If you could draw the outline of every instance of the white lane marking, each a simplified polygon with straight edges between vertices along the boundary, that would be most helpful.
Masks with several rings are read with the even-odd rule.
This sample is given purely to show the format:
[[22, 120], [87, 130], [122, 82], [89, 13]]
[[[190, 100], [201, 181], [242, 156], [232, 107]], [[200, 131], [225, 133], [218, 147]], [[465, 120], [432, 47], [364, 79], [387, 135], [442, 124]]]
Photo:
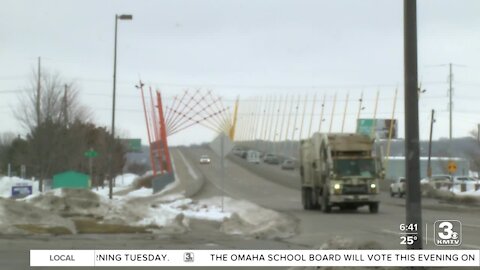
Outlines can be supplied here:
[[180, 150], [178, 151], [185, 164], [190, 175], [196, 180], [198, 180], [199, 177], [198, 176], [191, 166], [189, 162], [186, 159], [181, 151]]
[[[475, 249], [480, 249], [480, 246], [467, 244], [463, 243], [459, 246], [461, 247], [465, 247]], [[384, 233], [398, 235], [404, 235], [404, 233], [392, 231], [384, 229], [381, 231]], [[429, 236], [424, 236], [423, 238], [434, 243], [434, 239], [432, 238], [427, 237]]]

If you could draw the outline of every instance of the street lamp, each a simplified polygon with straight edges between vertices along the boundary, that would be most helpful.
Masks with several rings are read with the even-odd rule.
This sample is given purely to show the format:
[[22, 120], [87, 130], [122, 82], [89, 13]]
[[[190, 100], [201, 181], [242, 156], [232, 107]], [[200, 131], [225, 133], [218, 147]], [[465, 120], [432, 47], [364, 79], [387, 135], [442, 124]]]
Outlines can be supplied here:
[[125, 14], [119, 15], [115, 14], [115, 27], [114, 50], [114, 61], [113, 84], [113, 90], [112, 113], [112, 125], [111, 130], [112, 136], [111, 141], [110, 152], [109, 165], [110, 169], [109, 190], [109, 198], [112, 199], [113, 183], [113, 153], [114, 149], [115, 129], [115, 112], [116, 90], [116, 69], [117, 47], [117, 30], [118, 20], [132, 20], [133, 16], [129, 14]]

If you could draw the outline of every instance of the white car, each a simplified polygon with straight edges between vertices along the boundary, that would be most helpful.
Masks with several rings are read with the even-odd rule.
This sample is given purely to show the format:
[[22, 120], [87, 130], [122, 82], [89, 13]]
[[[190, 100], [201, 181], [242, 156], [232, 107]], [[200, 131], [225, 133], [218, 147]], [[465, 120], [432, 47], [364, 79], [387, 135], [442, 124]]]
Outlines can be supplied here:
[[211, 160], [209, 156], [207, 155], [201, 155], [200, 160], [199, 159], [200, 164], [210, 164]]
[[478, 182], [472, 177], [466, 176], [454, 176], [453, 180], [454, 184], [469, 183], [474, 183]]
[[403, 197], [405, 195], [406, 191], [406, 181], [405, 177], [399, 177], [397, 180], [390, 185], [390, 193], [391, 197], [395, 197], [393, 196], [398, 195], [399, 197]]

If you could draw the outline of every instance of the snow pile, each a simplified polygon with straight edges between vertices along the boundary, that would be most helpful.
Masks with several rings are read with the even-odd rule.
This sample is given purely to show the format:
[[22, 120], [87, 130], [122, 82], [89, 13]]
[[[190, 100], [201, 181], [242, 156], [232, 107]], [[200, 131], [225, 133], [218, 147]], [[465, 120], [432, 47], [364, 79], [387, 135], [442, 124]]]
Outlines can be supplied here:
[[461, 189], [461, 184], [454, 184], [450, 191], [457, 195], [465, 195], [476, 196], [480, 196], [480, 190], [475, 191], [475, 182], [467, 182], [469, 183], [465, 183], [466, 191], [462, 192]]
[[10, 198], [11, 196], [11, 191], [13, 186], [24, 185], [32, 186], [32, 190], [33, 194], [39, 193], [38, 192], [38, 181], [35, 181], [24, 179], [17, 177], [1, 177], [0, 180], [0, 197], [6, 198]]
[[[234, 234], [254, 236], [258, 238], [264, 238], [268, 239], [279, 238], [285, 238], [293, 236], [296, 232], [297, 222], [293, 217], [289, 217], [285, 215], [259, 206], [250, 202], [241, 200], [235, 200], [226, 196], [224, 199], [224, 207], [226, 212], [230, 214], [229, 218], [225, 219], [222, 224], [221, 229], [224, 232], [228, 234]], [[221, 201], [221, 197], [214, 197], [203, 201], [202, 203], [220, 208]]]
[[132, 185], [139, 176], [135, 174], [128, 173], [126, 174], [120, 175], [115, 178], [115, 186], [118, 187], [127, 187]]
[[2, 234], [25, 234], [27, 231], [20, 229], [23, 224], [28, 226], [33, 224], [38, 228], [45, 228], [62, 227], [67, 229], [72, 233], [76, 232], [74, 224], [71, 220], [61, 217], [47, 210], [42, 209], [29, 203], [7, 199], [0, 198], [0, 230]]
[[98, 216], [100, 217], [104, 215], [109, 211], [110, 205], [102, 198], [92, 191], [84, 189], [54, 189], [41, 194], [31, 195], [23, 200], [37, 207], [62, 216]]
[[[174, 182], [158, 193], [154, 194], [151, 188], [141, 187], [135, 190], [135, 181], [141, 178], [132, 174], [116, 177], [116, 186], [113, 190], [113, 201], [108, 198], [109, 187], [88, 189], [56, 189], [34, 194], [20, 200], [3, 200], [0, 205], [0, 229], [8, 233], [17, 233], [21, 231], [14, 224], [27, 224], [45, 226], [55, 226], [64, 227], [75, 234], [75, 225], [69, 218], [93, 218], [100, 223], [104, 223], [134, 226], [144, 226], [153, 232], [166, 233], [183, 233], [187, 231], [210, 229], [228, 234], [252, 236], [266, 239], [291, 237], [297, 228], [296, 220], [274, 211], [263, 208], [249, 202], [223, 197], [224, 209], [222, 210], [222, 197], [213, 197], [208, 199], [196, 200], [185, 198], [178, 182]], [[14, 178], [3, 178], [2, 192], [10, 198], [11, 186], [23, 182], [31, 181]]]

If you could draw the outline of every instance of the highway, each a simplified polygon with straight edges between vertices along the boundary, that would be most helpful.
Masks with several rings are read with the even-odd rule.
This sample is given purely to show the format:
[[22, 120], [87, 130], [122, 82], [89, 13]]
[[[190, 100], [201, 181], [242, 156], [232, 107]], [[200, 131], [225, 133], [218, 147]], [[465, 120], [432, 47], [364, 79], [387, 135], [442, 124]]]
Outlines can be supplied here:
[[[400, 234], [399, 225], [405, 222], [405, 203], [404, 198], [391, 198], [386, 192], [380, 195], [380, 210], [378, 214], [370, 214], [367, 207], [363, 207], [356, 211], [334, 211], [329, 214], [325, 214], [318, 210], [310, 211], [303, 210], [301, 202], [298, 171], [282, 171], [279, 166], [264, 164], [249, 164], [244, 160], [235, 156], [229, 156], [225, 163], [226, 169], [225, 178], [222, 182], [220, 170], [220, 163], [217, 156], [209, 148], [193, 148], [180, 150], [188, 159], [205, 177], [207, 186], [212, 185], [220, 195], [222, 190], [226, 195], [233, 198], [249, 200], [262, 206], [287, 214], [297, 221], [298, 229], [298, 234], [287, 240], [287, 242], [311, 248], [318, 246], [335, 236], [345, 237], [362, 243], [375, 240], [384, 249], [405, 249], [405, 246], [400, 244]], [[433, 223], [438, 220], [460, 220], [463, 225], [463, 239], [462, 248], [473, 249], [480, 249], [480, 236], [477, 232], [480, 228], [480, 209], [476, 208], [438, 204], [436, 200], [424, 198], [422, 212], [424, 236], [424, 249], [435, 249], [440, 248], [433, 244]], [[201, 154], [208, 154], [212, 159], [212, 163], [205, 165], [198, 164], [198, 159]], [[213, 195], [211, 187], [208, 195]]]
[[[289, 224], [296, 233], [290, 238], [276, 238], [227, 235], [219, 231], [218, 225], [207, 221], [192, 221], [189, 231], [185, 233], [135, 234], [107, 235], [103, 234], [87, 235], [89, 234], [56, 236], [41, 235], [27, 237], [19, 235], [4, 235], [0, 237], [0, 264], [3, 269], [29, 269], [28, 250], [33, 249], [213, 249], [316, 249], [335, 237], [355, 241], [361, 248], [378, 249], [406, 249], [400, 242], [400, 234], [399, 225], [405, 222], [404, 198], [391, 198], [386, 192], [380, 195], [381, 203], [379, 213], [371, 214], [365, 206], [357, 211], [336, 211], [326, 214], [318, 210], [306, 211], [301, 206], [298, 171], [283, 171], [278, 166], [263, 164], [249, 164], [244, 160], [235, 156], [229, 156], [225, 161], [225, 177], [222, 181], [219, 158], [207, 147], [178, 147], [171, 150], [174, 163], [180, 182], [179, 189], [185, 190], [185, 196], [199, 199], [222, 195], [241, 200], [246, 200], [281, 213], [288, 217]], [[460, 248], [467, 249], [480, 249], [480, 209], [469, 207], [438, 204], [436, 200], [424, 199], [422, 229], [427, 225], [428, 231], [424, 240], [424, 249], [442, 249], [433, 244], [433, 222], [443, 219], [461, 221], [463, 225], [463, 242]], [[212, 159], [211, 164], [199, 164], [199, 156], [207, 153]], [[123, 267], [127, 270], [140, 268]], [[36, 269], [51, 269], [40, 267]], [[77, 269], [91, 269], [81, 267]]]

